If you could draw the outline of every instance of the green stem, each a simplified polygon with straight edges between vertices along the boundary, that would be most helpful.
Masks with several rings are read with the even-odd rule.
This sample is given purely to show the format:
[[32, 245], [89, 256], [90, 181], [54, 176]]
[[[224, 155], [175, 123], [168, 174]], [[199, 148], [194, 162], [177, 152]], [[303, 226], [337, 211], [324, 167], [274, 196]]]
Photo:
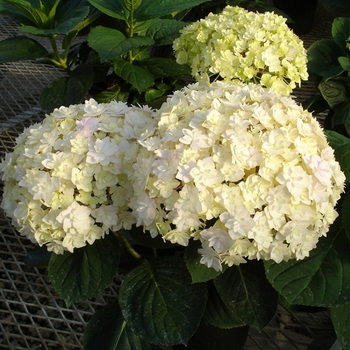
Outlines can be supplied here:
[[66, 59], [63, 59], [61, 56], [57, 47], [56, 36], [58, 35], [51, 35], [49, 38], [51, 44], [55, 57], [55, 59], [49, 59], [54, 65], [65, 70], [69, 72], [69, 67], [68, 67]]
[[122, 231], [118, 231], [118, 235], [121, 240], [123, 243], [126, 249], [130, 255], [134, 257], [134, 258], [140, 260], [144, 258], [140, 255], [140, 254], [136, 252], [127, 239]]
[[[129, 30], [129, 37], [133, 37], [134, 33], [134, 17], [133, 8], [130, 12]], [[129, 59], [130, 63], [132, 63], [134, 59], [133, 55], [132, 54], [132, 50], [130, 50], [129, 53]]]
[[153, 247], [152, 249], [154, 258], [157, 258], [158, 257], [157, 250], [157, 249]]

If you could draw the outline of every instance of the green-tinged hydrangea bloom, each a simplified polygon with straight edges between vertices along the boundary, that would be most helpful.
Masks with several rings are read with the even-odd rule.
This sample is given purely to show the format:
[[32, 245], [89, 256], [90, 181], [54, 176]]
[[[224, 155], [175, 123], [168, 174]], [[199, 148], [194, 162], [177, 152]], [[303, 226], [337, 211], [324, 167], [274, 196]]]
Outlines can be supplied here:
[[184, 246], [188, 245], [190, 239], [201, 240], [202, 263], [220, 270], [223, 264], [230, 265], [243, 263], [248, 259], [261, 259], [279, 262], [293, 258], [303, 259], [315, 248], [320, 236], [325, 235], [337, 216], [335, 205], [344, 189], [345, 178], [318, 122], [291, 98], [278, 95], [270, 89], [264, 89], [259, 85], [218, 81], [210, 84], [202, 82], [188, 86], [184, 90], [174, 92], [158, 111], [158, 126], [153, 136], [140, 142], [153, 154], [148, 162], [151, 166], [146, 188], [136, 198], [131, 207], [141, 214], [138, 224], [151, 227], [155, 225], [164, 239]]
[[178, 64], [184, 64], [188, 63], [191, 67], [193, 76], [197, 79], [207, 79], [209, 75], [217, 74], [226, 81], [237, 79], [244, 82], [252, 82], [259, 83], [265, 87], [269, 87], [281, 95], [288, 96], [296, 86], [308, 78], [307, 67], [307, 55], [302, 41], [287, 27], [285, 18], [271, 12], [257, 13], [238, 7], [227, 6], [220, 15], [210, 13], [207, 17], [189, 25], [182, 29], [180, 37], [175, 40], [173, 46]]
[[82, 104], [59, 108], [45, 118], [43, 122], [29, 127], [19, 136], [13, 152], [7, 155], [0, 167], [0, 172], [4, 181], [4, 193], [1, 206], [11, 219], [14, 226], [21, 234], [42, 245], [46, 244], [49, 251], [59, 254], [67, 250], [71, 252], [76, 248], [82, 247], [104, 237], [110, 230], [129, 229], [137, 221], [128, 208], [128, 204], [138, 185], [143, 189], [142, 179], [138, 171], [138, 181], [134, 186], [128, 179], [134, 177], [133, 165], [138, 157], [143, 157], [143, 152], [150, 153], [137, 143], [153, 132], [156, 123], [153, 117], [154, 112], [147, 107], [140, 108], [120, 102], [111, 102], [107, 104], [99, 104], [92, 99]]

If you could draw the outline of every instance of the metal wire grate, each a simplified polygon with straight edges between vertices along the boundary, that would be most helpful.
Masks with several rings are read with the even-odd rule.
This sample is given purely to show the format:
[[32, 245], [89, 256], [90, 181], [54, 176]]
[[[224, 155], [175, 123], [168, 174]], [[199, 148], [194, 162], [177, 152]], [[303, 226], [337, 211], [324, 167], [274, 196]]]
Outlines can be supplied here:
[[[27, 266], [24, 262], [27, 252], [35, 247], [27, 238], [20, 236], [12, 227], [8, 220], [0, 210], [0, 349], [8, 349], [19, 350], [26, 349], [65, 350], [82, 349], [83, 331], [88, 321], [95, 312], [110, 301], [114, 301], [118, 292], [119, 281], [117, 278], [107, 290], [92, 301], [75, 304], [68, 309], [50, 284], [48, 278], [46, 269]], [[22, 132], [24, 128], [43, 119], [44, 115], [41, 111], [38, 102], [41, 91], [51, 82], [63, 74], [53, 67], [26, 61], [0, 65], [0, 158], [13, 149], [16, 137]], [[277, 315], [261, 333], [251, 328], [245, 350], [298, 350], [311, 349], [316, 339], [321, 339], [323, 345], [318, 345], [313, 349], [321, 350], [326, 343], [325, 336], [334, 340], [333, 331], [327, 310], [315, 313], [292, 312], [279, 308]], [[320, 25], [302, 38], [307, 46], [319, 38], [328, 37], [332, 18], [320, 8], [316, 20]], [[0, 40], [17, 34], [17, 22], [10, 17], [0, 16]], [[295, 97], [304, 99], [313, 94], [314, 88], [312, 83], [304, 83], [301, 89], [295, 92]]]

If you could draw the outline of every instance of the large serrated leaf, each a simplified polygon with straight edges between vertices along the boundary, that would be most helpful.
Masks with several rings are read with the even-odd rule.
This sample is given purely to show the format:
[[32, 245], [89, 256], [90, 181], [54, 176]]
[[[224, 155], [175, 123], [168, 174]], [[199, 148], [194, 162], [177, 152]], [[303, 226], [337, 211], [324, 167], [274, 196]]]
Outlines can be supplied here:
[[277, 293], [266, 279], [264, 272], [264, 268], [261, 261], [256, 261], [252, 260], [238, 266], [233, 266], [229, 268], [222, 274], [214, 279], [214, 283], [221, 298], [227, 307], [245, 323], [260, 330], [270, 322], [276, 311], [278, 298]]
[[180, 31], [183, 27], [187, 25], [187, 23], [175, 20], [163, 19], [158, 19], [146, 30], [146, 36], [154, 39], [156, 45], [171, 45], [176, 38], [180, 35]]
[[49, 264], [49, 274], [50, 280], [53, 286], [68, 306], [76, 302], [85, 301], [95, 296], [104, 290], [112, 281], [117, 271], [120, 257], [120, 251], [119, 242], [112, 232], [103, 239], [97, 240], [91, 245], [86, 245], [85, 247], [77, 249], [72, 253], [66, 252], [62, 255], [52, 254]]
[[317, 248], [311, 251], [309, 257], [302, 260], [291, 260], [287, 262], [276, 263], [271, 261], [265, 261], [266, 275], [272, 285], [287, 301], [290, 304], [327, 307], [340, 305], [348, 302], [350, 287], [350, 247], [344, 231], [338, 218], [332, 226], [326, 237], [322, 237], [318, 243]]
[[322, 81], [319, 85], [318, 87], [322, 95], [332, 109], [339, 107], [339, 105], [343, 103], [347, 98], [347, 89], [346, 85], [342, 79], [343, 78], [334, 78], [326, 81]]
[[102, 103], [107, 103], [113, 100], [126, 102], [128, 99], [129, 95], [127, 91], [123, 91], [121, 87], [122, 86], [117, 85], [107, 90], [102, 91], [97, 94], [93, 95], [93, 97], [97, 102]]
[[164, 258], [158, 258], [150, 262], [145, 262], [141, 265], [130, 272], [125, 278], [121, 286], [119, 294], [119, 302], [125, 319], [136, 332], [147, 341], [160, 345], [186, 344], [197, 328], [203, 315], [206, 303], [206, 284], [192, 284], [191, 278], [187, 270], [183, 258], [169, 257]]
[[47, 86], [42, 92], [39, 99], [39, 103], [41, 108], [44, 112], [48, 113], [52, 112], [56, 108], [66, 105], [66, 101], [65, 96], [66, 96], [67, 84], [69, 77], [62, 77], [57, 79]]
[[97, 26], [90, 31], [88, 38], [88, 43], [90, 47], [97, 51], [100, 57], [100, 61], [103, 62], [108, 59], [117, 57], [117, 54], [113, 53], [115, 49], [118, 49], [118, 45], [126, 38], [124, 34], [118, 30], [101, 26]]
[[339, 18], [335, 18], [332, 24], [332, 36], [334, 40], [340, 48], [342, 48], [344, 53], [348, 53], [348, 50], [346, 49], [347, 41], [350, 36], [350, 19], [345, 17], [337, 17]]
[[208, 282], [208, 298], [206, 310], [204, 316], [205, 320], [206, 320], [215, 327], [222, 328], [240, 327], [246, 324], [236, 315], [232, 309], [225, 304], [215, 288], [214, 284]]
[[121, 19], [122, 20], [127, 21], [128, 17], [128, 10], [123, 5], [123, 1], [119, 0], [89, 0], [90, 5], [91, 4], [103, 13], [113, 18]]
[[349, 350], [350, 348], [350, 302], [346, 304], [341, 306], [335, 307], [330, 308], [332, 322], [337, 336], [338, 341], [343, 348], [343, 350]]
[[122, 0], [124, 5], [129, 11], [133, 11], [137, 9], [140, 5], [142, 1], [143, 0]]
[[46, 113], [50, 113], [56, 108], [63, 106], [67, 106], [81, 102], [88, 92], [93, 83], [94, 73], [92, 67], [87, 64], [81, 64], [71, 74], [69, 77], [61, 77], [53, 82], [42, 91], [39, 100], [40, 106]]
[[145, 92], [146, 90], [154, 84], [154, 79], [152, 75], [148, 70], [130, 63], [122, 59], [114, 59], [114, 72], [120, 77], [129, 83], [135, 88], [137, 89], [139, 93]]
[[29, 60], [48, 56], [49, 52], [39, 43], [35, 40], [24, 36], [15, 36], [17, 37], [10, 38], [0, 41], [0, 63], [11, 62], [23, 60]]
[[325, 134], [330, 145], [334, 150], [336, 160], [339, 162], [340, 166], [346, 177], [347, 182], [350, 182], [350, 139], [334, 131], [325, 130]]
[[44, 27], [45, 25], [49, 20], [46, 14], [38, 8], [33, 7], [33, 4], [28, 1], [22, 0], [6, 0], [7, 4], [8, 3], [15, 8], [20, 11], [21, 15], [25, 17], [29, 22], [27, 23], [31, 23], [38, 27]]
[[157, 0], [158, 1], [150, 0], [143, 0], [141, 4], [134, 13], [134, 17], [136, 21], [142, 21], [162, 17], [170, 14], [188, 9], [198, 5], [205, 2], [208, 2], [209, 0]]
[[101, 62], [113, 59], [121, 56], [137, 48], [145, 46], [150, 46], [154, 44], [154, 40], [150, 38], [141, 36], [126, 38], [122, 33], [117, 30], [112, 29], [103, 27], [99, 27], [95, 28], [90, 32], [88, 41], [90, 47], [97, 51], [100, 57]]
[[83, 345], [85, 350], [94, 350], [98, 349], [109, 350], [151, 350], [152, 346], [148, 343], [140, 339], [138, 335], [130, 328], [124, 319], [118, 303], [114, 303], [106, 306], [102, 309], [95, 313], [89, 322], [84, 333]]
[[212, 268], [209, 268], [205, 265], [200, 263], [201, 257], [197, 250], [201, 248], [201, 243], [198, 241], [193, 241], [186, 247], [185, 254], [185, 261], [187, 268], [191, 275], [193, 283], [204, 282], [208, 281], [218, 276], [221, 272], [216, 270]]
[[168, 58], [155, 57], [151, 58], [141, 61], [142, 65], [148, 69], [152, 73], [154, 77], [158, 78], [167, 77], [181, 77], [183, 78], [191, 76], [191, 70], [189, 66], [185, 65], [179, 65], [174, 59]]
[[44, 36], [48, 36], [54, 34], [67, 34], [81, 22], [85, 19], [89, 11], [89, 7], [83, 7], [74, 10], [68, 13], [64, 16], [62, 18], [57, 24], [54, 28], [39, 28], [31, 26], [21, 26], [19, 29], [24, 32], [34, 35]]
[[311, 45], [307, 52], [308, 62], [307, 64], [309, 71], [318, 75], [323, 76], [332, 68], [339, 65], [338, 61], [338, 57], [342, 56], [343, 52], [337, 44], [332, 40], [323, 39], [317, 41]]
[[82, 101], [86, 96], [93, 83], [94, 76], [94, 72], [92, 67], [88, 64], [82, 64], [72, 71], [67, 83], [66, 98], [66, 105], [70, 105], [78, 103]]

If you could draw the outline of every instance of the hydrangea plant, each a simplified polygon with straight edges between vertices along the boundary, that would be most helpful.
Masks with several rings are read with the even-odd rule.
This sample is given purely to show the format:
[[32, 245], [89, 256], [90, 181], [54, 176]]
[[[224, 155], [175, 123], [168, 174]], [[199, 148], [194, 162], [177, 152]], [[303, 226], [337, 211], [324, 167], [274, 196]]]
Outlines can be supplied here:
[[[341, 222], [350, 204], [348, 199], [340, 203], [342, 210], [334, 208], [344, 188], [345, 179], [318, 123], [291, 98], [281, 96], [258, 85], [217, 81], [212, 84], [201, 82], [174, 93], [159, 110], [130, 106], [120, 102], [100, 104], [91, 99], [85, 103], [57, 109], [38, 124], [27, 129], [19, 137], [14, 151], [3, 160], [0, 171], [5, 185], [2, 207], [20, 232], [52, 251], [48, 265], [50, 281], [67, 305], [92, 298], [104, 290], [118, 273], [123, 273], [118, 295], [92, 317], [85, 331], [84, 349], [158, 349], [179, 344], [194, 348], [200, 343], [203, 349], [223, 348], [227, 342], [243, 345], [248, 327], [263, 329], [275, 314], [279, 298], [287, 305], [331, 306], [333, 324], [340, 333], [346, 316], [350, 278], [349, 263], [350, 247]], [[344, 165], [343, 140], [331, 135], [338, 156]], [[346, 341], [347, 334], [344, 330], [339, 336]]]
[[178, 64], [184, 64], [188, 63], [191, 67], [193, 76], [197, 79], [206, 79], [212, 75], [218, 75], [226, 81], [237, 79], [246, 82], [254, 82], [270, 88], [282, 95], [289, 95], [296, 86], [308, 78], [306, 51], [301, 40], [288, 27], [284, 18], [271, 12], [257, 13], [238, 7], [227, 6], [220, 14], [211, 13], [205, 18], [190, 24], [182, 29], [180, 37], [175, 40], [173, 46]]
[[[117, 297], [93, 316], [85, 330], [84, 349], [159, 350], [167, 346], [209, 349], [224, 348], [228, 344], [243, 345], [249, 326], [262, 330], [271, 320], [280, 300], [285, 306], [298, 305], [329, 307], [338, 338], [344, 347], [349, 343], [350, 237], [348, 219], [350, 204], [349, 194], [343, 194], [345, 178], [350, 179], [348, 138], [331, 131], [326, 136], [316, 120], [287, 95], [305, 76], [305, 54], [300, 43], [277, 15], [248, 13], [241, 9], [227, 7], [222, 15], [209, 15], [204, 22], [212, 24], [188, 35], [188, 48], [178, 52], [178, 59], [191, 61], [190, 55], [201, 54], [205, 65], [192, 71], [201, 78], [220, 73], [224, 81], [196, 83], [173, 93], [158, 111], [119, 102], [99, 103], [91, 99], [82, 104], [56, 109], [40, 123], [28, 128], [18, 138], [13, 153], [6, 156], [0, 166], [4, 187], [2, 206], [18, 231], [51, 252], [48, 267], [50, 281], [67, 305], [95, 297], [107, 287], [118, 273], [123, 273]], [[154, 1], [136, 1], [107, 2], [109, 12], [121, 16], [136, 13], [152, 27], [159, 22], [152, 17], [159, 10]], [[232, 77], [231, 66], [224, 63], [227, 57], [238, 60], [234, 69], [242, 75]], [[202, 35], [210, 37], [209, 54], [199, 49], [205, 46]], [[106, 31], [100, 27], [91, 37], [102, 38]], [[93, 0], [104, 10], [107, 3]], [[236, 46], [245, 50], [234, 56]], [[150, 10], [151, 18], [140, 16]], [[257, 61], [253, 59], [251, 50], [255, 50]], [[163, 0], [162, 5], [173, 5], [167, 0]], [[195, 56], [197, 66], [202, 58]], [[194, 29], [204, 24], [197, 22]]]

